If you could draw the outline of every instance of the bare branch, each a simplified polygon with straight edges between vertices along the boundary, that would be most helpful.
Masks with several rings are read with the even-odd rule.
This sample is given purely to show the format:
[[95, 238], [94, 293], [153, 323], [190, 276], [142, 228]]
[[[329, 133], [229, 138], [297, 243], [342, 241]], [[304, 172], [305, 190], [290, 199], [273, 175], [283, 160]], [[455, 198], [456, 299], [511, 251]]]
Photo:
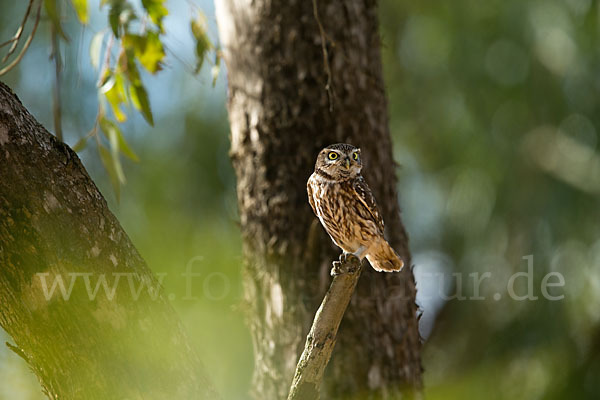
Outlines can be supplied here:
[[0, 48], [1, 48], [16, 41], [17, 39], [14, 37], [11, 38], [6, 41], [2, 43], [0, 43]]
[[1, 76], [8, 72], [13, 68], [20, 62], [31, 43], [35, 35], [35, 33], [39, 24], [40, 19], [42, 2], [40, 1], [38, 5], [35, 22], [32, 30], [18, 56], [7, 66], [0, 70], [0, 76]]
[[2, 47], [12, 42], [14, 44], [10, 48], [7, 54], [3, 57], [2, 62], [6, 62], [6, 61], [14, 51], [16, 48], [21, 36], [28, 18], [30, 14], [33, 4], [35, 0], [30, 0], [24, 16], [22, 21], [17, 30], [17, 31], [13, 37], [7, 41], [1, 44], [0, 47]]

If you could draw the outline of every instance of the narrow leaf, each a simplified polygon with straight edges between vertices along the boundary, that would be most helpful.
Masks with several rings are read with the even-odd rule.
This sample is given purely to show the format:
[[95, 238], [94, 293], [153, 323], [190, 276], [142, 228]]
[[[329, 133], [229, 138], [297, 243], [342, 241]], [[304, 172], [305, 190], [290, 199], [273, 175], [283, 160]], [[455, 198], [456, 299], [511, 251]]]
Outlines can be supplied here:
[[139, 157], [133, 151], [125, 140], [125, 139], [120, 130], [117, 130], [118, 142], [120, 151], [127, 157], [130, 159], [135, 162], [139, 162]]
[[133, 161], [138, 162], [139, 160], [138, 156], [136, 155], [125, 140], [123, 135], [118, 125], [112, 121], [102, 116], [99, 123], [101, 129], [105, 135], [111, 142], [116, 140], [115, 147], [126, 156]]
[[108, 174], [109, 178], [117, 199], [117, 201], [120, 201], [120, 184], [113, 162], [111, 152], [99, 143], [98, 147], [99, 155], [104, 167]]
[[168, 15], [168, 11], [164, 4], [165, 0], [142, 0], [142, 4], [144, 8], [148, 13], [153, 23], [158, 27], [160, 32], [164, 34], [164, 28], [162, 22], [164, 17]]
[[53, 26], [56, 31], [64, 40], [68, 42], [69, 40], [62, 29], [60, 18], [60, 14], [57, 2], [61, 0], [44, 0], [44, 4], [46, 12], [48, 16], [51, 21]]
[[122, 5], [121, 2], [114, 2], [111, 6], [109, 13], [109, 23], [111, 27], [113, 34], [116, 38], [119, 38], [119, 33], [120, 17], [122, 9]]
[[211, 69], [212, 81], [212, 85], [214, 88], [219, 75], [220, 69], [220, 59], [219, 52], [217, 51], [215, 59], [215, 64]]
[[154, 74], [162, 69], [162, 62], [165, 56], [165, 52], [158, 33], [149, 30], [145, 36], [133, 35], [127, 35], [124, 41], [124, 46], [133, 49], [136, 58], [145, 69]]
[[200, 71], [204, 61], [205, 56], [208, 50], [210, 50], [212, 46], [206, 32], [206, 20], [205, 16], [201, 13], [199, 13], [196, 19], [191, 21], [191, 28], [193, 36], [196, 41], [195, 49], [196, 57], [196, 63], [195, 72], [196, 74]]
[[148, 123], [153, 126], [153, 117], [147, 93], [144, 87], [141, 83], [130, 86], [130, 95], [133, 103], [136, 108], [142, 112], [142, 114]]
[[119, 151], [118, 128], [116, 124], [103, 116], [100, 120], [99, 124], [103, 132], [109, 141], [111, 153], [111, 161], [117, 178], [119, 183], [125, 183], [125, 178], [119, 156]]
[[102, 86], [101, 91], [109, 103], [116, 119], [120, 122], [124, 122], [127, 118], [127, 117], [120, 107], [121, 104], [126, 102], [125, 92], [123, 79], [122, 75], [117, 73], [111, 76], [107, 82]]
[[82, 24], [87, 24], [89, 20], [88, 10], [87, 5], [87, 0], [71, 0], [74, 8], [77, 14], [78, 18]]
[[90, 59], [92, 64], [95, 69], [98, 69], [100, 64], [101, 53], [104, 36], [104, 32], [101, 31], [95, 34], [91, 41], [90, 46]]
[[109, 23], [113, 33], [116, 38], [120, 37], [122, 33], [128, 33], [129, 22], [138, 19], [132, 6], [128, 1], [122, 0], [111, 0], [110, 2], [109, 19]]
[[82, 151], [86, 146], [87, 144], [88, 136], [86, 136], [84, 137], [79, 139], [76, 144], [72, 147], [72, 150], [76, 152]]

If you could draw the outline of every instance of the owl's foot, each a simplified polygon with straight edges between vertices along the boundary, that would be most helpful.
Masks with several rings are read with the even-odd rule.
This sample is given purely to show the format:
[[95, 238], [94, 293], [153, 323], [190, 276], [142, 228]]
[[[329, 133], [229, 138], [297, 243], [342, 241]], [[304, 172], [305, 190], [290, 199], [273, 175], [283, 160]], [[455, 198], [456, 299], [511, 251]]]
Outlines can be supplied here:
[[360, 263], [360, 259], [352, 254], [346, 253], [342, 253], [339, 258], [339, 261], [333, 261], [333, 267], [330, 272], [330, 276], [335, 276], [347, 273], [354, 273], [359, 270]]

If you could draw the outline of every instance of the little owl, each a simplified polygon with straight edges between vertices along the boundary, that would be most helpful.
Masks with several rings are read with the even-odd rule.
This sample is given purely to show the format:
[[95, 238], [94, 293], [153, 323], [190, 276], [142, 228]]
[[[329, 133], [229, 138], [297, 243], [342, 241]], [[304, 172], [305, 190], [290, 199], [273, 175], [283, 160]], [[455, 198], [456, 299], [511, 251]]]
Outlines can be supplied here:
[[334, 144], [323, 149], [318, 155], [314, 172], [310, 177], [307, 183], [308, 198], [312, 209], [335, 244], [343, 250], [343, 258], [351, 254], [362, 260], [365, 256], [373, 268], [378, 271], [392, 272], [401, 270], [403, 262], [389, 244], [384, 237], [384, 223], [378, 209], [373, 195], [361, 174], [362, 165], [360, 149], [348, 144]]

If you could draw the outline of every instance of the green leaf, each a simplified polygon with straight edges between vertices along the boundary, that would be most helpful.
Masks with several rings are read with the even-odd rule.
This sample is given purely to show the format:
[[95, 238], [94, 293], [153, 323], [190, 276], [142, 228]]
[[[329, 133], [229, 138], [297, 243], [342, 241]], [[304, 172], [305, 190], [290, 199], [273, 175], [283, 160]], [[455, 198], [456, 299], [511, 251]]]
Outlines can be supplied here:
[[69, 40], [62, 29], [60, 18], [59, 4], [57, 2], [61, 0], [44, 0], [44, 4], [46, 12], [48, 16], [51, 21], [53, 26], [56, 31], [64, 40], [68, 42]]
[[206, 19], [202, 13], [199, 13], [196, 19], [191, 21], [191, 27], [192, 33], [196, 42], [195, 48], [196, 58], [196, 63], [195, 72], [196, 74], [200, 71], [204, 61], [205, 56], [208, 50], [210, 50], [212, 46], [206, 32]]
[[129, 145], [125, 140], [120, 130], [118, 130], [119, 148], [122, 153], [131, 160], [135, 162], [139, 162], [139, 158], [135, 152], [131, 149]]
[[87, 0], [71, 0], [73, 6], [78, 16], [78, 18], [82, 24], [87, 24], [89, 20], [89, 18], [87, 6]]
[[153, 117], [147, 93], [140, 78], [138, 69], [134, 59], [136, 50], [143, 51], [146, 49], [147, 37], [128, 34], [123, 37], [124, 46], [129, 46], [120, 55], [118, 61], [118, 65], [124, 76], [128, 79], [129, 85], [129, 97], [135, 108], [141, 112], [143, 116], [150, 125], [153, 125]]
[[116, 38], [119, 38], [121, 36], [121, 32], [127, 33], [128, 29], [129, 23], [137, 18], [131, 4], [129, 2], [122, 0], [109, 0], [110, 5], [109, 18], [109, 23], [111, 27], [113, 33]]
[[217, 50], [215, 59], [215, 63], [211, 69], [212, 81], [212, 86], [215, 87], [216, 83], [220, 70], [220, 61], [221, 59], [219, 55], [219, 53]]
[[111, 27], [113, 34], [116, 38], [119, 38], [119, 34], [120, 16], [123, 9], [123, 6], [121, 2], [113, 2], [110, 9], [109, 14], [109, 23]]
[[100, 127], [106, 137], [112, 142], [116, 137], [116, 146], [120, 152], [135, 162], [139, 162], [139, 158], [130, 147], [126, 141], [118, 125], [108, 119], [104, 117], [101, 117], [100, 122]]
[[130, 87], [130, 96], [132, 100], [134, 107], [142, 112], [142, 114], [148, 123], [153, 126], [153, 117], [147, 93], [144, 87], [141, 83], [133, 84]]
[[99, 143], [98, 148], [100, 158], [109, 176], [109, 178], [117, 199], [117, 201], [120, 201], [120, 184], [114, 164], [112, 154], [108, 149]]
[[136, 58], [145, 69], [154, 74], [162, 69], [162, 62], [165, 56], [165, 52], [158, 33], [149, 30], [145, 36], [130, 34], [125, 35], [123, 39], [123, 45], [128, 49], [133, 49]]
[[163, 4], [166, 0], [142, 0], [142, 4], [144, 8], [147, 12], [154, 24], [158, 27], [160, 32], [164, 34], [164, 28], [162, 22], [163, 18], [168, 15], [168, 10]]
[[100, 116], [99, 124], [100, 128], [105, 135], [106, 137], [110, 139], [111, 131], [115, 131], [118, 130], [118, 126], [112, 121], [108, 119], [104, 116]]
[[99, 68], [101, 53], [104, 36], [104, 32], [101, 31], [95, 34], [91, 41], [90, 46], [90, 59], [92, 64], [95, 69]]
[[105, 69], [100, 80], [99, 87], [99, 92], [102, 93], [108, 89], [107, 85], [111, 85], [115, 83], [110, 80], [115, 78], [113, 78], [113, 76], [112, 71], [108, 70], [110, 69]]
[[140, 62], [149, 72], [154, 73], [163, 68], [161, 62], [164, 58], [165, 54], [162, 43], [157, 32], [149, 31], [146, 36], [145, 46], [142, 52], [136, 53], [136, 56]]
[[84, 137], [79, 139], [75, 145], [72, 148], [73, 151], [78, 152], [82, 150], [86, 147], [88, 138], [90, 137], [86, 136]]
[[119, 106], [127, 101], [124, 85], [124, 81], [123, 77], [120, 73], [112, 74], [111, 75], [106, 82], [100, 89], [109, 103], [116, 119], [120, 122], [126, 121], [127, 117]]
[[109, 120], [104, 117], [100, 118], [100, 126], [105, 135], [109, 141], [111, 153], [111, 159], [114, 170], [119, 183], [123, 184], [126, 182], [119, 156], [119, 143], [118, 134], [119, 130], [116, 124]]

